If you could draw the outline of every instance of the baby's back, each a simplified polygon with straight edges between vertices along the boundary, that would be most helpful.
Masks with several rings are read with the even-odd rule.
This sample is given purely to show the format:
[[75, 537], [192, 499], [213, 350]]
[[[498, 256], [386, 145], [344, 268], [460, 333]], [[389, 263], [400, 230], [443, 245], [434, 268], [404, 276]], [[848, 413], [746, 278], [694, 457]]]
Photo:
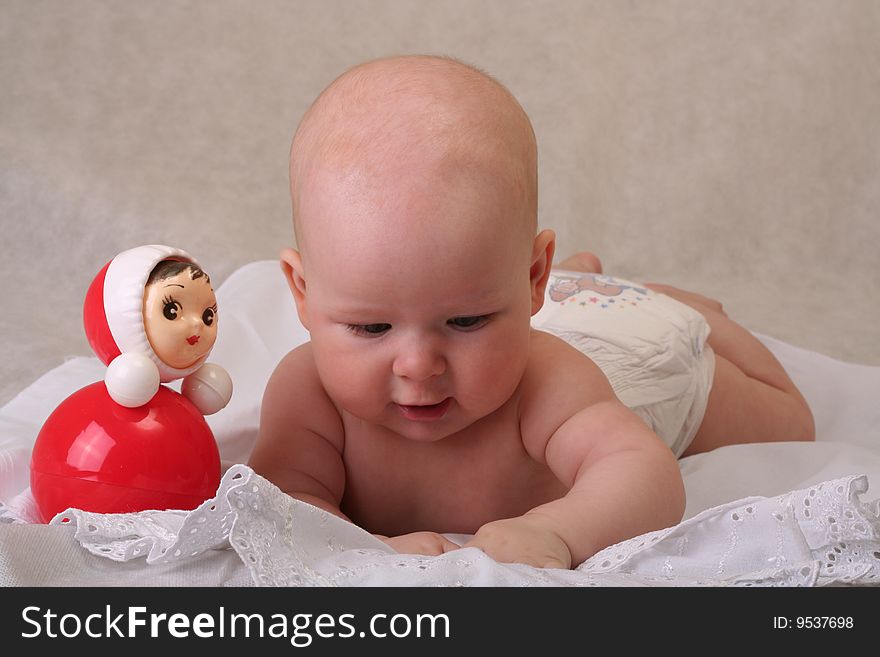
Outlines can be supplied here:
[[714, 372], [714, 354], [708, 345], [709, 325], [699, 312], [668, 296], [649, 289], [643, 285], [601, 274], [554, 270], [549, 279], [543, 308], [532, 319], [532, 327], [556, 335], [575, 347], [598, 365], [609, 380], [618, 398], [645, 421], [679, 457], [685, 451], [699, 428], [706, 406]]

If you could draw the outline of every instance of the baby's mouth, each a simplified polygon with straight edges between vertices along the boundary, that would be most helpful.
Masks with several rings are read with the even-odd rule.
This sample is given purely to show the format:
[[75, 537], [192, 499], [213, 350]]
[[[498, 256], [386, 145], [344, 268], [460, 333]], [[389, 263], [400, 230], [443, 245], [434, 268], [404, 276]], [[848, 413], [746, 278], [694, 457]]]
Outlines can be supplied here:
[[397, 404], [398, 408], [403, 416], [409, 420], [418, 421], [435, 421], [443, 418], [447, 412], [451, 403], [451, 398], [449, 397], [438, 403], [430, 405], [407, 405]]
[[200, 339], [200, 336], [197, 335], [193, 335], [189, 337], [186, 340], [191, 346], [196, 344]]

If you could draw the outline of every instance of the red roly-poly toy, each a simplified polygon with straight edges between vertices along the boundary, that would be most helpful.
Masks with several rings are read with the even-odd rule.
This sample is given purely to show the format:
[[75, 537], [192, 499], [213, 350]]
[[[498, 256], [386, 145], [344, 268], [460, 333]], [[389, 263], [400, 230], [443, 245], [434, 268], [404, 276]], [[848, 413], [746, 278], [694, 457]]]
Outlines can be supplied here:
[[[214, 437], [203, 417], [226, 406], [233, 390], [230, 377], [220, 366], [205, 363], [216, 338], [217, 306], [210, 279], [187, 252], [160, 245], [148, 245], [120, 253], [98, 273], [87, 292], [84, 308], [84, 327], [93, 350], [108, 367], [105, 380], [84, 387], [64, 400], [46, 420], [37, 438], [31, 457], [31, 490], [44, 523], [69, 507], [103, 513], [118, 513], [157, 509], [192, 509], [215, 493], [220, 481], [220, 458]], [[160, 384], [182, 378], [181, 394]]]

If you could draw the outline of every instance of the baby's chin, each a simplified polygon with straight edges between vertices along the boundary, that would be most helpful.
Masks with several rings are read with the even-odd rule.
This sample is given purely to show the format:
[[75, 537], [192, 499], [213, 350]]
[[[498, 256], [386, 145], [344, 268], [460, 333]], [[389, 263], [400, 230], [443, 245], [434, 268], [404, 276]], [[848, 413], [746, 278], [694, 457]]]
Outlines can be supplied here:
[[457, 433], [461, 429], [453, 429], [436, 427], [412, 426], [388, 426], [387, 428], [399, 436], [409, 441], [423, 443], [436, 443], [448, 438]]

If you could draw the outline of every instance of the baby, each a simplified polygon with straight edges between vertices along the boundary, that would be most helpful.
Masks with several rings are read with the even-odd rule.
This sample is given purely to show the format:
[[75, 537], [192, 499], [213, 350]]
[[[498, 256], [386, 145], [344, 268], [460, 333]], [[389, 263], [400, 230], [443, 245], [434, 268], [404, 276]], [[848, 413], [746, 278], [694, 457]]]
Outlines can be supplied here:
[[[464, 547], [478, 547], [496, 560], [567, 569], [613, 543], [680, 522], [686, 503], [677, 458], [733, 443], [813, 439], [812, 417], [806, 403], [778, 362], [755, 338], [727, 318], [717, 301], [669, 287], [651, 286], [630, 303], [671, 305], [698, 318], [709, 345], [697, 344], [694, 360], [711, 358], [707, 383], [689, 404], [696, 419], [684, 445], [670, 449], [682, 436], [658, 437], [648, 414], [638, 415], [624, 405], [595, 361], [556, 335], [532, 327], [529, 320], [543, 308], [555, 247], [553, 231], [537, 231], [536, 139], [524, 110], [503, 86], [480, 72], [454, 60], [434, 57], [398, 57], [365, 63], [343, 74], [319, 96], [300, 123], [291, 148], [291, 179], [296, 249], [285, 249], [280, 258], [301, 319], [312, 339], [283, 358], [269, 381], [263, 400], [260, 434], [249, 464], [287, 493], [362, 526], [402, 553], [438, 554], [461, 547], [441, 534], [474, 534]], [[584, 252], [561, 263], [570, 273], [557, 282], [557, 293], [582, 279], [600, 289], [581, 293], [609, 301], [614, 280], [602, 276], [598, 258]]]

